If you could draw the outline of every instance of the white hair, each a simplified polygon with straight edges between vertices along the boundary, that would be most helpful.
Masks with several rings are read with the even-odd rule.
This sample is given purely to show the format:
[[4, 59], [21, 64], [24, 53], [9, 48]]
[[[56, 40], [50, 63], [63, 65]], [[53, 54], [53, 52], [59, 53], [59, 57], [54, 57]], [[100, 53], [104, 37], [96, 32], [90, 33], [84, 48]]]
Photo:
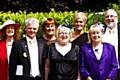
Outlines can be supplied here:
[[34, 26], [39, 27], [39, 20], [35, 18], [29, 18], [25, 20], [25, 25], [28, 26]]

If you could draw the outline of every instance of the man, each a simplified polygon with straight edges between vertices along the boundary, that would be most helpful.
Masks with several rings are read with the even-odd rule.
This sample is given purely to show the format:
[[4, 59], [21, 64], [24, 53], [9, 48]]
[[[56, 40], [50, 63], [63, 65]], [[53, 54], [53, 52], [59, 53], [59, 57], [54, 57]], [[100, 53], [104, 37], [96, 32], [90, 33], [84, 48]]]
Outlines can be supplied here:
[[120, 57], [119, 59], [120, 55], [120, 28], [118, 24], [118, 17], [117, 12], [113, 9], [108, 9], [105, 13], [105, 17], [104, 21], [106, 25], [105, 27], [106, 29], [105, 28], [105, 33], [103, 37], [103, 41], [106, 42], [110, 43], [115, 46], [116, 53], [116, 57], [118, 62], [118, 67], [117, 80], [120, 80], [120, 64], [119, 66], [120, 62]]
[[39, 27], [39, 21], [35, 18], [28, 18], [25, 22], [26, 28], [25, 26], [25, 31], [26, 33], [25, 38], [22, 39], [14, 42], [13, 44], [13, 48], [12, 48], [10, 57], [9, 70], [9, 80], [42, 80], [43, 77], [41, 76], [43, 75], [42, 72], [42, 57], [43, 53], [44, 45], [41, 41], [42, 40], [38, 40], [36, 37]]

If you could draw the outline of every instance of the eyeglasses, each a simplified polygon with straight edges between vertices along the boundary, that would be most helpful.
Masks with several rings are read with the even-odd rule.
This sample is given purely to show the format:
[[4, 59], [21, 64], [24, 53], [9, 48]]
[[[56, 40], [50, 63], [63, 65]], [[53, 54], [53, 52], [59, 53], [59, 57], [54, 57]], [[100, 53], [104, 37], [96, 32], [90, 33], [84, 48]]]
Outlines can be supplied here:
[[111, 17], [116, 17], [118, 16], [111, 15], [107, 15], [105, 16], [106, 18]]
[[81, 21], [80, 22], [79, 20], [74, 22], [78, 23], [83, 23], [85, 21]]
[[62, 35], [66, 35], [70, 33], [65, 32], [61, 32], [57, 34]]
[[32, 30], [37, 30], [37, 28], [34, 28], [30, 27], [29, 29], [29, 27], [26, 29], [30, 30], [34, 29]]

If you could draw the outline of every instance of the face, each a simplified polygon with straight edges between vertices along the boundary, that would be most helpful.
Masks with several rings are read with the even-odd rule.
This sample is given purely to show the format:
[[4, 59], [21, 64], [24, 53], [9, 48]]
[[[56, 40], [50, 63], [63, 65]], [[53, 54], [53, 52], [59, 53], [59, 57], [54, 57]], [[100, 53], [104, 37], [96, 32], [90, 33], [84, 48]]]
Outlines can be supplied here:
[[117, 16], [117, 14], [113, 11], [108, 11], [105, 16], [105, 22], [108, 27], [112, 28], [116, 26], [118, 21]]
[[75, 23], [74, 26], [75, 24], [75, 29], [80, 31], [84, 28], [85, 24], [85, 22], [84, 21], [80, 19], [76, 19]]
[[45, 28], [45, 34], [50, 35], [54, 35], [56, 30], [56, 26], [53, 24], [48, 24], [50, 25], [46, 25]]
[[28, 37], [32, 39], [35, 37], [36, 37], [38, 31], [38, 27], [34, 26], [26, 26], [26, 29], [25, 30]]
[[70, 33], [68, 30], [62, 30], [58, 32], [58, 42], [61, 44], [65, 44], [69, 42], [70, 40], [70, 36], [71, 38]]
[[13, 25], [9, 25], [11, 26], [7, 26], [6, 29], [6, 35], [9, 36], [14, 36], [15, 33], [15, 29]]
[[92, 42], [97, 43], [101, 42], [102, 40], [102, 32], [99, 30], [94, 30], [90, 32], [90, 37]]

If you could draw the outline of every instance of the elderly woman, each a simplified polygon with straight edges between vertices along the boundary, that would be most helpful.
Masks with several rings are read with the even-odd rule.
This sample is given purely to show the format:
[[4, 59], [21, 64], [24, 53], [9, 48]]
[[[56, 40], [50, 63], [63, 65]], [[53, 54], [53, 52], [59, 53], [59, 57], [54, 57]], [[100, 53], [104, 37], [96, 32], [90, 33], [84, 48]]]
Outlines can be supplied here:
[[71, 41], [70, 43], [71, 35], [71, 31], [70, 29], [65, 26], [67, 25], [60, 25], [57, 29], [56, 35], [57, 39], [57, 41], [55, 43], [51, 44], [50, 51], [49, 49], [49, 54], [48, 58], [50, 62], [50, 72], [49, 79], [52, 80], [76, 80], [78, 76], [78, 65], [79, 51], [79, 47], [76, 45], [72, 45]]
[[116, 54], [115, 56], [115, 50], [114, 46], [108, 43], [103, 43], [102, 41], [102, 37], [104, 29], [100, 24], [95, 24], [91, 26], [89, 32], [90, 43], [87, 43], [80, 47], [80, 55], [81, 53], [80, 62], [80, 72], [83, 79], [81, 80], [87, 80], [85, 79], [90, 80], [114, 80], [116, 73], [118, 64], [117, 66]]
[[1, 34], [0, 47], [0, 80], [8, 80], [8, 71], [9, 57], [11, 50], [13, 41], [19, 39], [20, 35], [19, 34], [18, 28], [19, 30], [20, 25], [11, 20], [7, 20], [1, 27], [0, 25], [0, 34], [1, 32], [0, 36]]

